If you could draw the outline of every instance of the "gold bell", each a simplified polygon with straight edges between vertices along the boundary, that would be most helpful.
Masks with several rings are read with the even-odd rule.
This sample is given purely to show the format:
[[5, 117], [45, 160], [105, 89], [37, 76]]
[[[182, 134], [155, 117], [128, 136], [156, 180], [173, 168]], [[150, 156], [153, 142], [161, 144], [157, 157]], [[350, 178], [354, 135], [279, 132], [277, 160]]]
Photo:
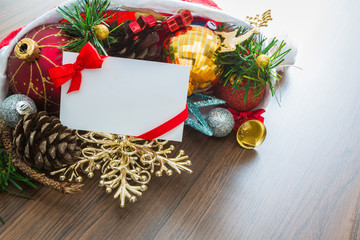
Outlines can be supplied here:
[[244, 148], [248, 149], [252, 149], [257, 147], [261, 145], [265, 139], [266, 137], [266, 129], [263, 123], [257, 120], [250, 120], [245, 122], [238, 128], [237, 135], [236, 135], [238, 143]]

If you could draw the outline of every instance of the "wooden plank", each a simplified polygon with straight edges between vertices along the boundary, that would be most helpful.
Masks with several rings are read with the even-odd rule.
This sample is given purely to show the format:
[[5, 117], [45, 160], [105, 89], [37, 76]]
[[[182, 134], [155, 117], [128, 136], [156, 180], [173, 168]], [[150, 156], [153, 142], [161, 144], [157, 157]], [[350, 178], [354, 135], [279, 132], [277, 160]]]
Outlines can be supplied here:
[[[17, 215], [15, 215], [6, 223], [5, 228], [0, 228], [0, 239], [24, 238], [29, 235], [35, 238], [68, 239], [96, 239], [104, 237], [108, 239], [114, 239], [121, 234], [133, 239], [145, 239], [155, 235], [167, 220], [207, 164], [213, 160], [218, 147], [222, 147], [226, 142], [219, 142], [216, 138], [209, 142], [207, 137], [191, 129], [186, 129], [184, 138], [192, 139], [177, 146], [177, 149], [195, 149], [190, 156], [193, 161], [193, 167], [194, 173], [190, 175], [186, 173], [172, 176], [154, 177], [151, 182], [148, 189], [139, 199], [137, 203], [133, 204], [128, 203], [124, 209], [120, 208], [118, 199], [114, 200], [111, 195], [107, 195], [102, 188], [98, 187], [98, 183], [95, 178], [87, 181], [83, 194], [69, 196], [46, 190], [44, 194], [38, 194], [34, 196], [37, 200], [29, 202], [23, 207], [17, 210]], [[210, 156], [204, 161], [199, 161], [204, 153], [204, 148]], [[16, 209], [18, 203], [14, 201], [8, 209]], [[3, 201], [12, 201], [11, 196], [5, 195]], [[12, 214], [5, 210], [4, 214]], [[16, 230], [21, 226], [21, 231]]]

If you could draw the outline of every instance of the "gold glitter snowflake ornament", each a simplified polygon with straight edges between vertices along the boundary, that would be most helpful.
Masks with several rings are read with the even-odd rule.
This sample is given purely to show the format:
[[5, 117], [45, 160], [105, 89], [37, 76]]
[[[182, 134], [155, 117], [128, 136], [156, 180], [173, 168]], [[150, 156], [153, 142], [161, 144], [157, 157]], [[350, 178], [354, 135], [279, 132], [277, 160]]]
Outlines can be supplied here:
[[120, 198], [120, 206], [124, 207], [127, 198], [131, 202], [135, 202], [137, 199], [135, 195], [141, 196], [143, 191], [147, 190], [147, 185], [151, 179], [151, 175], [154, 174], [159, 177], [165, 172], [166, 175], [171, 176], [174, 170], [180, 174], [183, 170], [189, 173], [193, 173], [187, 166], [191, 166], [191, 162], [182, 150], [174, 157], [168, 157], [175, 148], [171, 145], [166, 148], [167, 141], [156, 140], [148, 141], [129, 136], [92, 132], [81, 133], [77, 132], [77, 136], [82, 143], [82, 154], [78, 162], [51, 173], [51, 175], [60, 174], [59, 180], [75, 181], [82, 182], [82, 178], [81, 173], [85, 173], [90, 178], [94, 176], [94, 170], [101, 170], [100, 186], [105, 188], [107, 193], [114, 192], [114, 198]]

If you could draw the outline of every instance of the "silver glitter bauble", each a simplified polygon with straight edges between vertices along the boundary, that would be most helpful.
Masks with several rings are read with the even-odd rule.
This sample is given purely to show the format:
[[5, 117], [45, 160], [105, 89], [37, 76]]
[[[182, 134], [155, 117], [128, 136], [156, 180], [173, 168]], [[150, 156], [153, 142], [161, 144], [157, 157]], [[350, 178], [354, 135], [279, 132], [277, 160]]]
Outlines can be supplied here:
[[22, 94], [15, 94], [6, 98], [1, 105], [0, 110], [0, 114], [2, 119], [8, 127], [15, 127], [19, 121], [23, 118], [24, 115], [37, 112], [37, 109], [35, 104], [33, 100], [27, 96]]
[[224, 137], [230, 134], [234, 126], [234, 120], [233, 116], [230, 111], [224, 108], [215, 108], [208, 112], [207, 116], [206, 117], [206, 121], [210, 127], [213, 132], [213, 136], [218, 137]]

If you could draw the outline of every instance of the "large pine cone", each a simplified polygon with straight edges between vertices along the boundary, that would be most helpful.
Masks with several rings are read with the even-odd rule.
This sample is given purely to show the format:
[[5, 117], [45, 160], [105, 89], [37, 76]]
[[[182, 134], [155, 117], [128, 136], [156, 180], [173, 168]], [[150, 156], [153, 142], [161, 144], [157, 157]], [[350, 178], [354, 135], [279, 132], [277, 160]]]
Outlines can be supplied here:
[[77, 159], [80, 155], [80, 149], [76, 143], [76, 137], [72, 131], [72, 130], [62, 125], [57, 117], [51, 116], [53, 117], [48, 116], [46, 112], [42, 111], [42, 112], [30, 114], [26, 115], [17, 125], [13, 133], [14, 144], [17, 154], [19, 154], [29, 166], [41, 169], [51, 170], [59, 168], [67, 164], [71, 164], [77, 161]]
[[[122, 23], [122, 25], [115, 30], [110, 33], [110, 36], [114, 37], [116, 42], [108, 44], [107, 40], [103, 41], [105, 48], [106, 52], [111, 56], [127, 58], [135, 59], [152, 60], [161, 60], [161, 46], [156, 46], [160, 38], [157, 32], [151, 28], [147, 28], [137, 35], [137, 37], [130, 31], [129, 24], [133, 21], [127, 20]], [[116, 22], [110, 23], [110, 30], [116, 28], [119, 22], [115, 21]]]

